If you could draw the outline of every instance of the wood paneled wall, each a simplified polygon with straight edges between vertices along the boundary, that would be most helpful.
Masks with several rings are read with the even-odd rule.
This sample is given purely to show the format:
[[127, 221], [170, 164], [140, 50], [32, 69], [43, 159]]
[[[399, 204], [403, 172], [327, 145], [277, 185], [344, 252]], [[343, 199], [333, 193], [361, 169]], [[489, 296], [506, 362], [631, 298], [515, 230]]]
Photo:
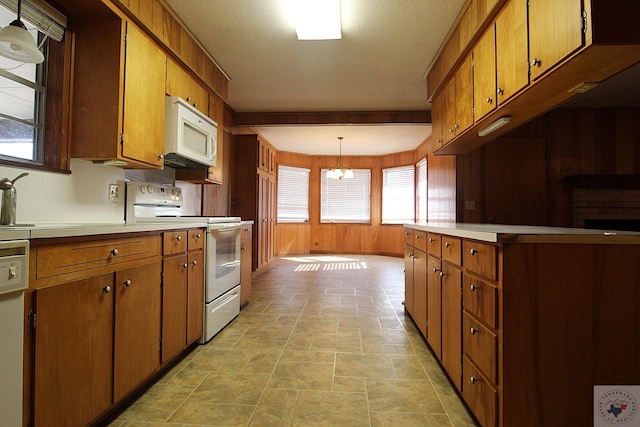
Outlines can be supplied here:
[[434, 156], [432, 150], [432, 141], [430, 137], [416, 149], [416, 160], [427, 158], [427, 203], [428, 221], [432, 223], [454, 223], [457, 221], [456, 212], [456, 184], [457, 180], [456, 173], [456, 156]]
[[[531, 202], [543, 207], [545, 218], [544, 225], [559, 226], [572, 226], [571, 188], [565, 178], [576, 175], [640, 175], [640, 109], [556, 109], [522, 126], [504, 137], [458, 158], [458, 217], [465, 222], [488, 222], [487, 202], [490, 198], [500, 214], [502, 223], [519, 224], [526, 215]], [[511, 191], [516, 191], [528, 197], [527, 203], [520, 203], [501, 190], [501, 186], [488, 185], [486, 166], [490, 165], [500, 164], [500, 169], [494, 172], [503, 178], [503, 185], [509, 185]], [[544, 183], [531, 179], [509, 179], [516, 174], [531, 177], [540, 176], [542, 171]], [[532, 140], [542, 141], [544, 155], [540, 155], [539, 147], [532, 151]], [[475, 211], [465, 209], [465, 201], [475, 201]], [[507, 139], [512, 140], [508, 150], [500, 149], [499, 145], [507, 143]], [[527, 159], [524, 163], [513, 162], [510, 158]], [[539, 186], [544, 185], [544, 192]]]
[[315, 156], [286, 152], [277, 152], [277, 164], [310, 168], [310, 222], [306, 224], [276, 224], [276, 255], [319, 253], [370, 253], [403, 256], [403, 225], [381, 225], [381, 216], [382, 168], [416, 164], [416, 152], [411, 151], [380, 156], [343, 156], [343, 164], [355, 169], [371, 169], [371, 224], [320, 224], [320, 169], [335, 167], [338, 161], [338, 156]]

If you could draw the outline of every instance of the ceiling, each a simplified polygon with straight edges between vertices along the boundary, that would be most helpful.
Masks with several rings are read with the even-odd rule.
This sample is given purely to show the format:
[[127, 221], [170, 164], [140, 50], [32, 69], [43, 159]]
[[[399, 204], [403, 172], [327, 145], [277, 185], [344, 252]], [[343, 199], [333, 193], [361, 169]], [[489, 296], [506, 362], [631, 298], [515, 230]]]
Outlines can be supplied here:
[[[341, 0], [342, 40], [298, 41], [293, 22], [285, 10], [285, 0], [165, 0], [230, 78], [228, 104], [237, 112], [329, 112], [430, 110], [426, 100], [426, 73], [453, 23], [466, 0]], [[343, 155], [378, 155], [414, 149], [431, 134], [431, 125], [363, 126], [326, 125], [309, 127], [285, 126], [257, 128], [259, 132], [279, 150], [315, 154], [336, 154], [338, 147], [337, 136], [344, 136]]]

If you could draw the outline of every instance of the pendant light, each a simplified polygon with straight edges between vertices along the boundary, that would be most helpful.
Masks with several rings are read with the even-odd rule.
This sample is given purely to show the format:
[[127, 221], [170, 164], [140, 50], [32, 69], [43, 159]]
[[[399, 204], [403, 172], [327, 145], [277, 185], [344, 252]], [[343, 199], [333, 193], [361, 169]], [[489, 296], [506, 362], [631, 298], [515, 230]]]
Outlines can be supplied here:
[[32, 35], [28, 32], [24, 23], [20, 20], [21, 14], [21, 6], [22, 0], [18, 0], [17, 19], [4, 28], [0, 29], [0, 55], [16, 61], [28, 63], [40, 63], [44, 61], [44, 56], [38, 48]]
[[339, 155], [339, 159], [337, 167], [333, 169], [327, 171], [326, 177], [330, 179], [334, 179], [353, 178], [354, 175], [352, 169], [348, 168], [343, 169], [341, 162], [341, 145], [343, 137], [338, 137], [340, 150]]

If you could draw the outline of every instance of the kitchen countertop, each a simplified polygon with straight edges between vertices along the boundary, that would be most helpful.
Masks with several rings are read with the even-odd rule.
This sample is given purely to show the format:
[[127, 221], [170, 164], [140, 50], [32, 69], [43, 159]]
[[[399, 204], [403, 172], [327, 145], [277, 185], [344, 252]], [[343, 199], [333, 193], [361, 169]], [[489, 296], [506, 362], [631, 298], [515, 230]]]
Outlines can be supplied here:
[[193, 223], [139, 223], [135, 224], [115, 223], [58, 223], [54, 224], [46, 223], [26, 225], [6, 226], [0, 226], [0, 240], [32, 239], [97, 235], [141, 232], [150, 231], [206, 227], [206, 223], [194, 221]]
[[640, 244], [640, 232], [613, 231], [573, 228], [517, 225], [481, 224], [451, 223], [417, 223], [415, 224], [405, 224], [405, 227], [412, 229], [495, 243], [586, 243], [609, 244], [617, 243]]

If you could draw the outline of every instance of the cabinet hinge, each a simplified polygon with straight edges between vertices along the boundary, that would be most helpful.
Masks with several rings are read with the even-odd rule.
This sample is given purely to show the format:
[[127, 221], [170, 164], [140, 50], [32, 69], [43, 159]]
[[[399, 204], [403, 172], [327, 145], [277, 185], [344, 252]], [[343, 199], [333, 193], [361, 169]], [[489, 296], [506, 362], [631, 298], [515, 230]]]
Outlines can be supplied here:
[[124, 143], [124, 134], [122, 131], [119, 135], [120, 144], [123, 145]]
[[35, 332], [36, 324], [36, 314], [34, 310], [35, 309], [31, 309], [28, 314], [28, 335], [32, 336]]
[[583, 34], [585, 34], [586, 36], [588, 29], [588, 22], [587, 20], [588, 16], [586, 10], [583, 10], [582, 13], [582, 24]]

